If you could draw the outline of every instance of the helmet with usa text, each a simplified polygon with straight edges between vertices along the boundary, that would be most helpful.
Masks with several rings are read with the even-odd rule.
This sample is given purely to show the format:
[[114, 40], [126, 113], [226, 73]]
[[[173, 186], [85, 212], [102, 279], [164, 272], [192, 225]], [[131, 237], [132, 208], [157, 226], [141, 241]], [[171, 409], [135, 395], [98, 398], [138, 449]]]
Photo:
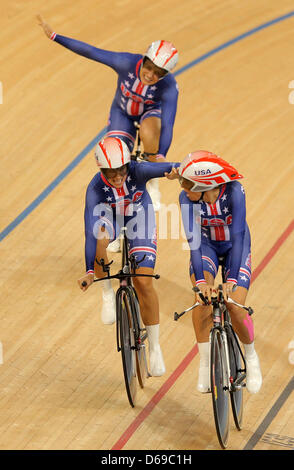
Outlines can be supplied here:
[[161, 68], [168, 72], [170, 72], [177, 64], [179, 55], [177, 50], [174, 45], [170, 42], [163, 40], [158, 40], [153, 42], [148, 48], [144, 56], [153, 62], [156, 66]]
[[204, 192], [213, 189], [222, 184], [243, 178], [233, 166], [215, 154], [208, 151], [198, 150], [187, 155], [179, 167], [179, 174], [181, 185], [187, 189], [194, 192]]
[[96, 147], [95, 152], [95, 156], [97, 163], [98, 167], [102, 169], [116, 169], [121, 167], [131, 162], [131, 157], [129, 149], [125, 142], [120, 139], [116, 137], [107, 137], [99, 141]]

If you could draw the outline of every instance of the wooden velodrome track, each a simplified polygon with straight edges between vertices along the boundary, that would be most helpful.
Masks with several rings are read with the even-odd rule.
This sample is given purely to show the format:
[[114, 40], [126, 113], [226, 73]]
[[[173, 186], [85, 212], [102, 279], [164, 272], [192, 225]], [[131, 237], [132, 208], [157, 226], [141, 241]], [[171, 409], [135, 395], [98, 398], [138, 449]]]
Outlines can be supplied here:
[[[164, 38], [172, 41], [180, 51], [180, 62], [176, 70], [180, 96], [173, 141], [167, 159], [180, 161], [188, 152], [203, 148], [217, 153], [235, 165], [245, 177], [248, 219], [252, 237], [254, 275], [248, 301], [255, 311], [256, 347], [260, 357], [263, 374], [263, 387], [258, 395], [245, 394], [243, 431], [235, 431], [232, 419], [229, 449], [294, 449], [294, 431], [293, 362], [291, 358], [294, 336], [293, 313], [293, 204], [294, 106], [291, 102], [289, 84], [294, 78], [294, 14], [292, 1], [259, 0], [238, 1], [152, 0], [139, 8], [130, 0], [36, 1], [0, 0], [1, 12], [0, 47], [0, 79], [3, 91], [0, 126], [1, 188], [1, 292], [0, 337], [3, 347], [3, 363], [0, 367], [0, 449], [173, 449], [219, 449], [213, 421], [211, 398], [195, 391], [199, 358], [190, 317], [186, 315], [178, 324], [173, 321], [173, 312], [189, 307], [193, 299], [188, 273], [188, 252], [182, 249], [184, 237], [160, 239], [156, 271], [162, 276], [155, 286], [160, 296], [161, 340], [167, 371], [164, 377], [148, 379], [145, 390], [138, 390], [136, 408], [130, 409], [125, 395], [120, 357], [115, 348], [115, 326], [102, 326], [99, 313], [100, 289], [96, 284], [85, 294], [78, 289], [77, 280], [84, 271], [83, 246], [83, 215], [85, 190], [96, 169], [93, 156], [94, 140], [105, 128], [117, 77], [111, 69], [80, 57], [49, 41], [37, 24], [35, 16], [39, 11], [56, 31], [109, 50], [143, 52], [152, 40]], [[179, 189], [177, 183], [161, 180], [162, 199], [165, 204], [177, 204]], [[120, 255], [113, 254], [115, 268], [119, 266]]]

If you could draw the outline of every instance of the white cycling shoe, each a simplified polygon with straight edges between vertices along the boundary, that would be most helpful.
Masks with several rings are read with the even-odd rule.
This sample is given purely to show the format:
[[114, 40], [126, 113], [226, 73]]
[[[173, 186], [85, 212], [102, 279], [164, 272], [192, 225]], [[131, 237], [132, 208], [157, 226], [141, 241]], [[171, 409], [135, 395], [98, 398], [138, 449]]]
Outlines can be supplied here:
[[208, 342], [204, 342], [202, 343], [197, 343], [200, 357], [200, 362], [198, 376], [197, 390], [202, 393], [208, 393], [210, 390], [209, 364], [209, 357], [210, 343]]
[[254, 394], [258, 393], [261, 387], [262, 383], [262, 375], [260, 367], [259, 359], [257, 353], [254, 351], [250, 356], [246, 356], [246, 387], [249, 392], [253, 394]]
[[121, 242], [120, 237], [116, 237], [118, 238], [116, 239], [108, 245], [107, 250], [111, 252], [120, 252], [121, 250]]
[[159, 343], [159, 323], [154, 325], [146, 325], [146, 331], [148, 336], [149, 350], [149, 358], [150, 374], [153, 376], [162, 376], [166, 371], [164, 362], [163, 357]]
[[166, 371], [162, 353], [161, 350], [160, 345], [157, 345], [159, 346], [151, 350], [149, 350], [149, 354], [150, 374], [153, 376], [163, 376]]
[[209, 367], [205, 365], [202, 365], [200, 364], [198, 375], [198, 377], [197, 390], [202, 393], [206, 393], [210, 392], [210, 384], [209, 371]]
[[101, 319], [103, 324], [111, 324], [115, 323], [116, 319], [116, 297], [114, 292], [113, 289], [111, 289], [107, 291], [102, 291], [102, 302]]

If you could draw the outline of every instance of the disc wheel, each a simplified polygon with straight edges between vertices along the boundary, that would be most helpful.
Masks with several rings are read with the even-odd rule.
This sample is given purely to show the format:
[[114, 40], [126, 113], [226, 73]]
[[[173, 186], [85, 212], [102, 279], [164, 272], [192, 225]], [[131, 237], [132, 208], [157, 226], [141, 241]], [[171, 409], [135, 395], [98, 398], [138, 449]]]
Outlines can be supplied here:
[[243, 388], [241, 383], [240, 386], [238, 382], [242, 376], [245, 378], [244, 369], [242, 371], [242, 360], [237, 338], [233, 330], [231, 324], [226, 328], [227, 330], [228, 346], [229, 350], [230, 370], [230, 381], [232, 385], [232, 389], [230, 392], [231, 406], [235, 424], [237, 429], [240, 430], [242, 429], [243, 410]]
[[147, 334], [143, 332], [141, 328], [142, 324], [140, 312], [140, 308], [139, 303], [135, 289], [132, 287], [129, 289], [133, 315], [134, 325], [134, 333], [136, 337], [136, 343], [137, 345], [135, 353], [136, 355], [136, 365], [138, 381], [141, 388], [144, 388], [146, 378], [148, 377], [147, 366], [145, 342]]

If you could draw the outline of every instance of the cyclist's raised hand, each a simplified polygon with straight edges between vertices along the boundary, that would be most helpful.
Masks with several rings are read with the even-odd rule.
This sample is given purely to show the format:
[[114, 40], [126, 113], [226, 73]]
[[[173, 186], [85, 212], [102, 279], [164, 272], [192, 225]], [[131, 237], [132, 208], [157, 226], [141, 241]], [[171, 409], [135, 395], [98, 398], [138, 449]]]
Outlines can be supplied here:
[[231, 295], [234, 292], [234, 288], [237, 288], [236, 283], [232, 282], [228, 282], [223, 284], [223, 292], [224, 300], [227, 300]]
[[94, 282], [94, 274], [90, 273], [83, 275], [78, 281], [77, 281], [81, 290], [86, 291], [90, 285]]
[[49, 24], [45, 22], [40, 14], [39, 13], [36, 17], [39, 25], [43, 28], [44, 31], [48, 38], [52, 38], [51, 37], [54, 31], [53, 30], [49, 25]]
[[169, 172], [171, 173], [164, 173], [164, 176], [168, 179], [172, 180], [177, 179], [179, 178], [178, 169], [176, 168], [171, 168], [173, 169]]

